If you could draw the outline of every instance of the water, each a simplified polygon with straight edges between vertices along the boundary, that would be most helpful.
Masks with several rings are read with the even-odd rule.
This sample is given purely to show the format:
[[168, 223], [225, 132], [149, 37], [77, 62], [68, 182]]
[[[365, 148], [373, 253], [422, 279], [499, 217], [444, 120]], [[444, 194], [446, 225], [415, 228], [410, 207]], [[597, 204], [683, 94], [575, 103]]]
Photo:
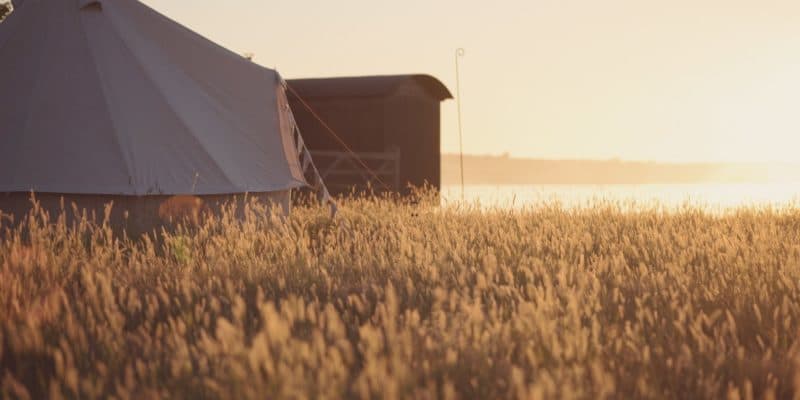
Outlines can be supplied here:
[[[800, 183], [749, 183], [745, 184], [653, 184], [631, 185], [466, 185], [464, 198], [467, 202], [482, 207], [519, 208], [545, 203], [559, 202], [565, 208], [583, 207], [602, 202], [612, 202], [628, 207], [649, 206], [657, 205], [661, 207], [672, 208], [695, 206], [713, 210], [726, 210], [741, 207], [773, 207], [800, 206]], [[461, 195], [460, 185], [444, 185], [442, 191], [443, 203], [454, 204], [459, 202]]]

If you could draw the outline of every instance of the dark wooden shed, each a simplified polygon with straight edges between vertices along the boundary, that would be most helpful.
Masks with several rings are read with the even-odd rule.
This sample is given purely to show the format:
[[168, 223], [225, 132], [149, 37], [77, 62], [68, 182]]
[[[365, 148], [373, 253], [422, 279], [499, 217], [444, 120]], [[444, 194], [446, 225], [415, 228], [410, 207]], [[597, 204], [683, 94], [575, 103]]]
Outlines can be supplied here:
[[[428, 75], [393, 75], [387, 76], [301, 79], [288, 81], [290, 103], [297, 123], [327, 186], [335, 194], [349, 192], [355, 186], [358, 190], [370, 183], [375, 190], [384, 188], [360, 163], [323, 125], [328, 125], [347, 145], [391, 190], [403, 193], [409, 185], [420, 186], [427, 183], [439, 189], [441, 180], [440, 137], [440, 103], [453, 96], [438, 79]], [[323, 122], [319, 121], [313, 114], [317, 114]]]

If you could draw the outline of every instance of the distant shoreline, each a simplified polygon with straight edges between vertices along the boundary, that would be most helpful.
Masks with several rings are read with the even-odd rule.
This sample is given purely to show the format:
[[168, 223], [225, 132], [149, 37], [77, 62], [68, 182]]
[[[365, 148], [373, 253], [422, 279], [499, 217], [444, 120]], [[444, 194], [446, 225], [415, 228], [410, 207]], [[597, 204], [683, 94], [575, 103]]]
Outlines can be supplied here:
[[[780, 164], [754, 163], [668, 163], [637, 161], [609, 160], [558, 160], [517, 158], [501, 156], [464, 155], [464, 176], [466, 184], [664, 184], [800, 182], [800, 165], [784, 163]], [[451, 154], [442, 154], [442, 184], [447, 185], [460, 183], [459, 156]]]

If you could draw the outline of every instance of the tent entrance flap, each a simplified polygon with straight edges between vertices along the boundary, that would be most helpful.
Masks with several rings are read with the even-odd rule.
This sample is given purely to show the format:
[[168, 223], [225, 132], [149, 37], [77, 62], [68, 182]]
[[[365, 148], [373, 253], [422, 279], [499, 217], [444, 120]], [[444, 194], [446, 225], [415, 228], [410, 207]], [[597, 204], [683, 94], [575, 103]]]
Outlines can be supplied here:
[[[321, 203], [330, 207], [331, 217], [335, 216], [338, 210], [338, 206], [330, 194], [327, 187], [324, 182], [318, 169], [314, 163], [312, 156], [303, 139], [299, 128], [290, 109], [289, 114], [289, 120], [299, 160], [304, 177], [312, 189], [316, 194]], [[287, 85], [283, 82], [284, 87]]]

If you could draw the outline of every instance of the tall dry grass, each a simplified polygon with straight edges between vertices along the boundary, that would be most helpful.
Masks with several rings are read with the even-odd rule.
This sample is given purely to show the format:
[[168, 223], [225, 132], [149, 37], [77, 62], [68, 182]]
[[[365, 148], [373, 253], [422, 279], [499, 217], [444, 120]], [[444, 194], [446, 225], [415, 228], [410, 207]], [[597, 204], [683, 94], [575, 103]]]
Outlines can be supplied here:
[[691, 208], [668, 212], [652, 207], [625, 211], [611, 203], [570, 211], [551, 204], [519, 211], [399, 204], [388, 201], [350, 200], [341, 205], [341, 214], [333, 222], [320, 210], [300, 208], [289, 218], [271, 217], [254, 205], [243, 224], [230, 216], [205, 219], [201, 226], [165, 232], [159, 240], [115, 238], [110, 227], [85, 221], [68, 227], [63, 220], [34, 213], [0, 243], [0, 398], [389, 398], [730, 398], [797, 398], [800, 391], [800, 349], [797, 342], [800, 317], [800, 209], [744, 209], [716, 216]]

